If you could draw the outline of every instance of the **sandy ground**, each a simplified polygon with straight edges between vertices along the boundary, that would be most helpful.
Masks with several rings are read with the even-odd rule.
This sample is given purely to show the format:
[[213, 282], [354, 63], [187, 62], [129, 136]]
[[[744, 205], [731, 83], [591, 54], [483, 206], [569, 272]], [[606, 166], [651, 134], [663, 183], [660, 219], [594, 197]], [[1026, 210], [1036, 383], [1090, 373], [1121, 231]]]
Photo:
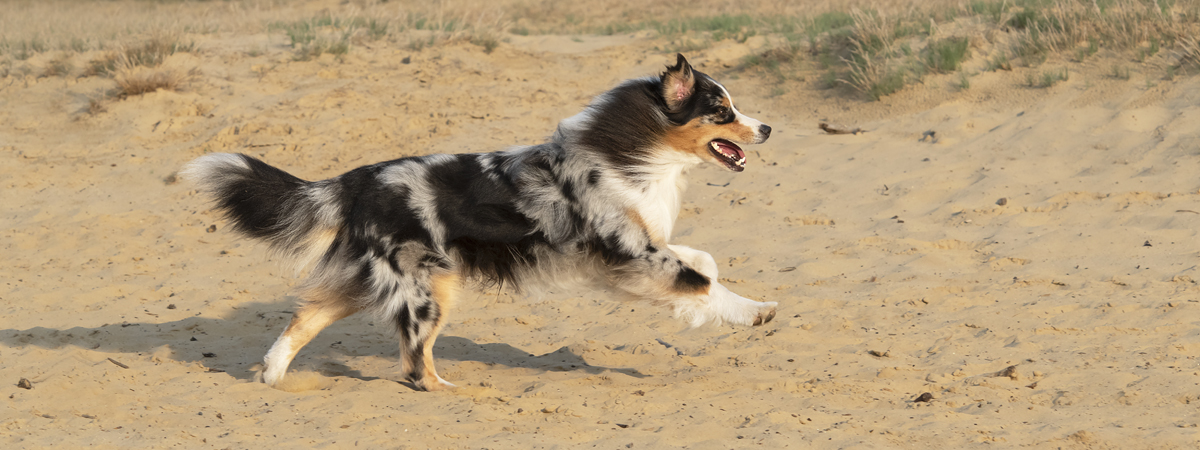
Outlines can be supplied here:
[[[416, 392], [399, 380], [396, 340], [370, 317], [352, 317], [326, 330], [296, 358], [297, 379], [313, 389], [286, 393], [255, 382], [257, 363], [291, 316], [295, 278], [257, 244], [230, 233], [202, 195], [172, 175], [188, 160], [211, 150], [253, 154], [309, 180], [330, 177], [365, 163], [427, 153], [488, 151], [539, 141], [589, 100], [621, 80], [656, 73], [673, 59], [651, 35], [513, 37], [490, 54], [466, 42], [413, 50], [388, 41], [356, 46], [344, 60], [292, 61], [276, 35], [195, 35], [199, 52], [172, 56], [167, 66], [200, 70], [181, 90], [108, 101], [104, 113], [87, 114], [88, 99], [113, 86], [111, 79], [12, 75], [0, 80], [0, 440], [5, 448], [251, 448], [867, 448], [1196, 448], [1200, 443], [1200, 238], [1200, 79], [1159, 80], [1150, 70], [1124, 81], [1106, 76], [1116, 55], [1070, 64], [1071, 80], [1047, 89], [1024, 87], [1024, 71], [981, 73], [962, 91], [947, 74], [871, 104], [794, 79], [782, 86], [770, 75], [725, 68], [756, 44], [723, 44], [688, 55], [699, 67], [725, 82], [743, 110], [775, 127], [771, 141], [753, 148], [747, 170], [739, 175], [707, 167], [695, 169], [673, 241], [706, 250], [718, 258], [725, 284], [743, 295], [780, 302], [778, 319], [760, 328], [708, 327], [690, 330], [648, 305], [616, 302], [606, 292], [559, 292], [535, 299], [494, 291], [466, 295], [435, 347], [440, 373], [461, 388], [437, 393]], [[863, 135], [825, 135], [816, 128], [823, 119], [864, 128]]]

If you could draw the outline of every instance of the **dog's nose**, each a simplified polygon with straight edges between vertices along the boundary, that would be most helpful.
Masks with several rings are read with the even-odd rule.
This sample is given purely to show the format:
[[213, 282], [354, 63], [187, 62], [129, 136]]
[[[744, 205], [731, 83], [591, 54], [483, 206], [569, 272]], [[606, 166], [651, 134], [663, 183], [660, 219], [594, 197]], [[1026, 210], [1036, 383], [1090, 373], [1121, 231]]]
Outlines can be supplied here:
[[760, 125], [759, 130], [758, 130], [761, 135], [763, 140], [765, 140], [770, 136], [771, 132], [771, 127], [767, 125], [763, 124], [764, 125]]

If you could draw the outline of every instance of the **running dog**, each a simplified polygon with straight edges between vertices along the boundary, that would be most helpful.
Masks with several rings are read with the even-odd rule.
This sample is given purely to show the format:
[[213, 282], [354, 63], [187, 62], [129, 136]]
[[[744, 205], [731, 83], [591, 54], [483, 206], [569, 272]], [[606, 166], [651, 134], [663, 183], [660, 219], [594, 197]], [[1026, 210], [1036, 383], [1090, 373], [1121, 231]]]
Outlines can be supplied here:
[[746, 154], [738, 144], [762, 144], [772, 128], [739, 112], [726, 89], [678, 55], [676, 63], [659, 76], [630, 80], [595, 98], [584, 111], [561, 122], [547, 143], [491, 153], [438, 155], [404, 158], [361, 167], [334, 178], [310, 183], [244, 154], [206, 154], [189, 163], [182, 174], [210, 195], [238, 232], [268, 242], [273, 250], [311, 268], [298, 293], [304, 302], [265, 357], [264, 382], [275, 387], [282, 380], [293, 357], [320, 331], [337, 320], [366, 309], [394, 326], [399, 338], [404, 376], [418, 388], [433, 391], [454, 387], [435, 372], [431, 350], [462, 285], [497, 284], [518, 288], [570, 279], [600, 284], [625, 296], [669, 308], [692, 327], [708, 324], [762, 325], [774, 319], [776, 303], [759, 302], [740, 297], [718, 283], [717, 264], [708, 253], [668, 243], [685, 188], [684, 170], [707, 162], [737, 173], [745, 170]]

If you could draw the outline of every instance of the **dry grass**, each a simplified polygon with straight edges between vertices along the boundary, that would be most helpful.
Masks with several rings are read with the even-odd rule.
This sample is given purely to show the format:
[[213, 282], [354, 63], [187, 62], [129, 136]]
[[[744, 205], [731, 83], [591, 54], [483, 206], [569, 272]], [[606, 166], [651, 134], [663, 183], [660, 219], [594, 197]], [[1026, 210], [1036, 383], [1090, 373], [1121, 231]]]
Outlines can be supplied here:
[[73, 69], [73, 65], [71, 61], [71, 55], [65, 52], [64, 52], [59, 55], [47, 63], [43, 71], [41, 76], [46, 77], [61, 77], [69, 75]]
[[1190, 36], [1180, 40], [1179, 45], [1181, 52], [1175, 67], [1187, 67], [1193, 69], [1200, 69], [1200, 37], [1194, 36]]
[[169, 56], [179, 52], [188, 52], [196, 50], [194, 43], [184, 41], [177, 35], [160, 33], [134, 44], [122, 46], [119, 50], [107, 52], [102, 56], [89, 62], [84, 74], [89, 76], [104, 75], [112, 75], [121, 65], [130, 67], [135, 66], [156, 67], [162, 64]]
[[105, 98], [101, 96], [94, 96], [88, 98], [88, 103], [84, 111], [89, 115], [93, 116], [107, 111], [107, 108], [104, 103]]
[[[1068, 53], [1080, 61], [1102, 49], [1135, 52], [1136, 60], [1162, 67], [1199, 67], [1197, 41], [1200, 31], [1200, 0], [849, 0], [845, 1], [723, 0], [666, 1], [614, 0], [597, 9], [594, 3], [547, 0], [472, 0], [431, 2], [414, 0], [330, 0], [321, 8], [273, 0], [231, 0], [220, 2], [150, 2], [130, 0], [95, 2], [61, 0], [14, 0], [0, 16], [0, 61], [22, 61], [43, 52], [106, 52], [83, 68], [85, 74], [113, 76], [118, 58], [126, 58], [145, 67], [155, 67], [172, 52], [191, 50], [181, 36], [219, 32], [268, 33], [273, 46], [291, 45], [294, 59], [305, 60], [324, 54], [347, 55], [357, 46], [384, 40], [416, 51], [450, 42], [471, 42], [491, 53], [511, 36], [545, 33], [582, 34], [657, 33], [662, 51], [700, 51], [722, 40], [745, 41], [748, 37], [766, 35], [771, 46], [743, 63], [743, 70], [765, 70], [782, 80], [801, 80], [816, 69], [821, 87], [843, 86], [872, 100], [923, 78], [926, 71], [953, 73], [970, 56], [959, 48], [937, 47], [955, 36], [941, 32], [966, 27], [993, 37], [987, 38], [1002, 48], [998, 56], [993, 51], [991, 68], [1008, 69], [1017, 64], [1036, 67], [1057, 54]], [[122, 46], [113, 42], [145, 42], [144, 46]], [[46, 67], [47, 74], [64, 72], [61, 67]]]
[[167, 90], [174, 91], [179, 89], [189, 77], [189, 73], [172, 69], [132, 67], [132, 68], [120, 68], [113, 78], [117, 85], [117, 90], [114, 94], [118, 97], [126, 97], [139, 95], [160, 90]]

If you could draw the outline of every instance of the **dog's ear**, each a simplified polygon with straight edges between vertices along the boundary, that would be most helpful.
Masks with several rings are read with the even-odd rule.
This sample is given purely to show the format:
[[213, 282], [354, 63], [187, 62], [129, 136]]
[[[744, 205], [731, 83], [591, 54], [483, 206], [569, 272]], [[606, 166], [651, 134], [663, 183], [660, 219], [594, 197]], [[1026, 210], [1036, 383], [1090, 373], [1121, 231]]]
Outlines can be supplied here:
[[663, 95], [670, 112], [678, 112], [682, 106], [693, 95], [695, 88], [695, 76], [692, 67], [687, 61], [682, 54], [677, 54], [677, 61], [675, 65], [668, 67], [666, 72], [662, 76], [662, 83]]

